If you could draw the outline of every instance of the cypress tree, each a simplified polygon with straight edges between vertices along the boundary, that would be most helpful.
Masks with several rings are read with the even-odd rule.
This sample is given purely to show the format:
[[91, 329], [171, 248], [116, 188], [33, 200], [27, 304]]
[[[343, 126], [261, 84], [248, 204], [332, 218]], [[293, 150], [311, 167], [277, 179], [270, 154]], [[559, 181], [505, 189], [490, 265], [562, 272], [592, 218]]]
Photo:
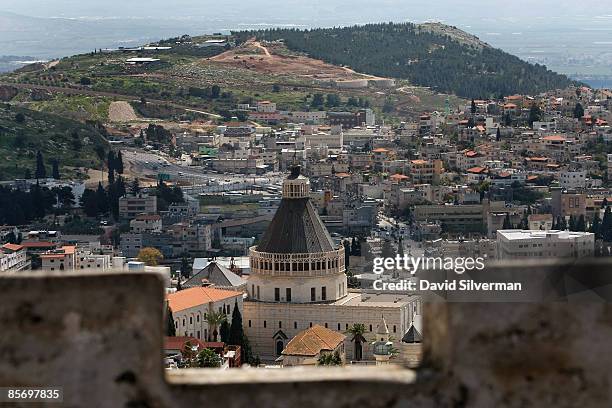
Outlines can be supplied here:
[[221, 341], [227, 344], [229, 344], [230, 329], [230, 326], [226, 318], [222, 323], [220, 327], [220, 335]]
[[231, 345], [242, 345], [242, 340], [244, 335], [242, 323], [242, 317], [238, 305], [238, 304], [236, 299], [234, 309], [232, 313], [232, 320], [229, 333], [228, 342]]
[[506, 213], [506, 215], [503, 222], [502, 229], [506, 230], [509, 229], [513, 229], [513, 227], [511, 223], [509, 213]]
[[574, 216], [575, 215], [570, 215], [569, 224], [569, 230], [572, 231], [576, 231], [576, 220]]
[[166, 336], [172, 337], [176, 336], [176, 332], [174, 322], [173, 315], [171, 310], [168, 304], [167, 303], [166, 310], [166, 317], [167, 315], [166, 324]]
[[601, 235], [600, 231], [601, 225], [601, 220], [598, 212], [596, 212], [592, 221], [589, 232], [594, 233], [596, 239], [601, 239]]
[[122, 154], [120, 150], [117, 154], [116, 159], [115, 169], [118, 174], [123, 174], [124, 170], [124, 165], [123, 163]]
[[52, 176], [55, 180], [59, 180], [60, 179], [59, 166], [59, 162], [56, 158], [54, 161], [53, 159], [52, 170]]
[[36, 163], [35, 178], [38, 179], [42, 179], [46, 178], [46, 170], [42, 154], [39, 149], [37, 153]]
[[600, 234], [603, 240], [607, 242], [612, 242], [612, 212], [609, 206], [607, 206], [604, 215], [603, 220], [601, 225]]
[[586, 231], [586, 222], [585, 217], [584, 215], [580, 215], [580, 217], [579, 217], [575, 227], [576, 229], [576, 231], [582, 232]]

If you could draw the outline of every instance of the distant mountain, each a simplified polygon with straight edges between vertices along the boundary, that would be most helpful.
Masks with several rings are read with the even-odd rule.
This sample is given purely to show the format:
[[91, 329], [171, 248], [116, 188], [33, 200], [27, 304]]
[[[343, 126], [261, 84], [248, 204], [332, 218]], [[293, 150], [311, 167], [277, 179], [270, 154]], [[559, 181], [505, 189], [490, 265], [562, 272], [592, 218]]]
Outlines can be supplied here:
[[361, 72], [376, 75], [406, 79], [415, 85], [427, 86], [444, 93], [453, 93], [466, 98], [495, 97], [519, 93], [524, 94], [534, 94], [553, 89], [566, 87], [576, 83], [567, 77], [553, 72], [541, 65], [528, 63], [499, 49], [494, 48], [475, 37], [454, 27], [438, 24], [385, 23], [357, 26], [306, 30], [290, 29], [277, 29], [253, 31], [244, 31], [233, 33], [242, 41], [254, 36], [261, 40], [283, 40], [288, 48], [337, 65], [344, 65]]

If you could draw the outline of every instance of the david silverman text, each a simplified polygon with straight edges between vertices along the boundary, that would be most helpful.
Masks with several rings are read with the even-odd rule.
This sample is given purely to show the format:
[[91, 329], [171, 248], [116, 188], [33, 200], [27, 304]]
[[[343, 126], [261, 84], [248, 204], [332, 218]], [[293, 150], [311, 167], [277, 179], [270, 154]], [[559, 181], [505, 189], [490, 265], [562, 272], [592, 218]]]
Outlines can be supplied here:
[[380, 279], [373, 282], [373, 290], [408, 291], [414, 291], [419, 290], [424, 291], [428, 290], [433, 291], [522, 291], [522, 284], [518, 282], [477, 282], [473, 280], [446, 280], [443, 282], [432, 282], [425, 280], [418, 280], [418, 286], [416, 281], [404, 280], [393, 282], [384, 282]]

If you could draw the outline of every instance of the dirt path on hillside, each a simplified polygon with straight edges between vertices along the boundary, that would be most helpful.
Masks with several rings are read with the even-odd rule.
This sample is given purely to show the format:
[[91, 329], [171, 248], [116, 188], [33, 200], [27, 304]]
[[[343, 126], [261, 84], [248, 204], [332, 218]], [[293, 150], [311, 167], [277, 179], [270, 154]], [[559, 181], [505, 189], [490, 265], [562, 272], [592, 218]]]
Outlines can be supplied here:
[[112, 122], [128, 122], [138, 120], [138, 117], [135, 112], [132, 106], [128, 102], [124, 101], [115, 101], [110, 104], [109, 109], [109, 120]]
[[261, 44], [260, 42], [256, 41], [255, 41], [251, 44], [255, 47], [262, 50], [265, 53], [266, 57], [270, 58], [271, 56], [271, 55], [268, 49]]

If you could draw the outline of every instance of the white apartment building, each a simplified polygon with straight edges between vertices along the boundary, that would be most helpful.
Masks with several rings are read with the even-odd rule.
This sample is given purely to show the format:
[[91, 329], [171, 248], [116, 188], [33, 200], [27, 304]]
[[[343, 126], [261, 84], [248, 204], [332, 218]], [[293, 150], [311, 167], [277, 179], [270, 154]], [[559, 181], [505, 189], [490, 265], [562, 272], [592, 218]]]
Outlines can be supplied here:
[[520, 230], [497, 230], [497, 253], [498, 259], [544, 258], [559, 258], [570, 257], [577, 258], [594, 256], [595, 241], [593, 233], [564, 231]]
[[14, 244], [7, 243], [0, 247], [0, 272], [11, 270], [19, 270], [27, 265], [26, 249], [22, 245]]

